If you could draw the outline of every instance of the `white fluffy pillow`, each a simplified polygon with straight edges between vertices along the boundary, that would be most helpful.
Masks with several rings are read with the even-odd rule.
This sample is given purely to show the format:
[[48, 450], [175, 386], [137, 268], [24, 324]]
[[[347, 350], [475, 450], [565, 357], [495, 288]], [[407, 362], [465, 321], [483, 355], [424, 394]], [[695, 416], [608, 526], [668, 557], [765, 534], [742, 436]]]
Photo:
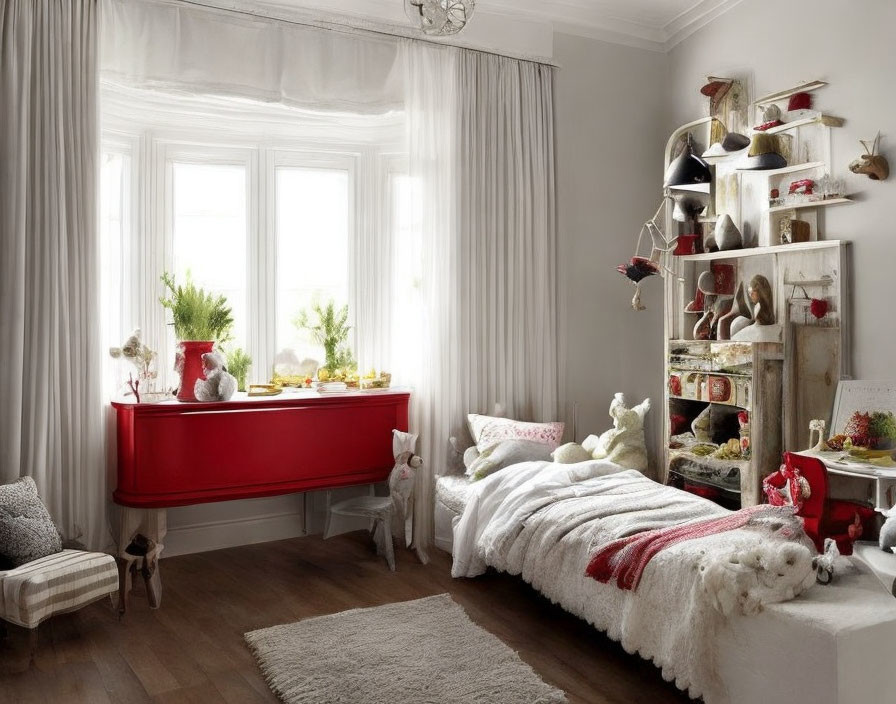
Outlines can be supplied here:
[[468, 414], [468, 420], [469, 428], [474, 441], [480, 452], [504, 440], [525, 440], [546, 445], [552, 450], [558, 447], [563, 436], [564, 424], [560, 422], [539, 423], [525, 422], [504, 418], [474, 414]]
[[526, 440], [505, 440], [483, 450], [468, 469], [467, 474], [475, 481], [514, 464], [531, 461], [549, 461], [551, 454], [551, 448], [545, 444]]

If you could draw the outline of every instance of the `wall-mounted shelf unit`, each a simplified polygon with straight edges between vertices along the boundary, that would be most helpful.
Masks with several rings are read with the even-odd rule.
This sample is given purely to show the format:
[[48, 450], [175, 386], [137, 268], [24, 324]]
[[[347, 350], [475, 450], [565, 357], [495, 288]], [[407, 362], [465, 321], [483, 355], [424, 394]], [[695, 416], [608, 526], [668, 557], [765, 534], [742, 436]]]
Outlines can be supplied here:
[[[782, 451], [803, 449], [809, 445], [808, 426], [810, 419], [826, 417], [830, 412], [839, 379], [849, 374], [849, 245], [843, 240], [825, 240], [820, 212], [827, 207], [854, 202], [844, 197], [769, 206], [771, 189], [787, 195], [791, 180], [809, 178], [816, 180], [831, 173], [830, 129], [844, 121], [824, 115], [782, 125], [780, 139], [786, 140], [788, 158], [795, 162], [779, 169], [751, 171], [737, 169], [741, 153], [708, 160], [713, 170], [709, 208], [698, 220], [706, 234], [721, 216], [728, 213], [745, 238], [745, 248], [667, 257], [665, 261], [673, 273], [665, 277], [665, 407], [666, 416], [664, 466], [666, 480], [733, 507], [755, 504], [761, 500], [761, 480], [778, 468]], [[700, 305], [696, 282], [709, 271], [722, 297], [733, 294], [739, 283], [746, 289], [757, 274], [766, 278], [771, 286], [776, 325], [764, 330], [778, 341], [716, 340], [718, 326], [706, 326], [706, 315], [696, 315], [693, 308]], [[749, 455], [731, 458], [724, 450], [712, 451], [711, 456], [693, 455], [688, 439], [692, 423], [709, 409], [713, 444], [721, 445], [739, 435], [731, 413], [745, 413], [749, 424]], [[788, 217], [809, 222], [810, 241], [780, 244], [780, 221]], [[762, 97], [753, 103], [757, 107], [788, 99], [791, 95], [820, 88], [826, 83], [815, 81]], [[679, 128], [691, 132], [696, 152], [707, 146], [711, 127], [707, 119]], [[671, 203], [666, 210], [666, 233], [684, 235], [683, 224], [673, 219]], [[825, 300], [827, 309], [821, 319], [813, 316], [812, 298]], [[732, 355], [741, 357], [741, 367], [732, 370], [728, 364]], [[731, 397], [719, 396], [719, 389], [730, 389]]]

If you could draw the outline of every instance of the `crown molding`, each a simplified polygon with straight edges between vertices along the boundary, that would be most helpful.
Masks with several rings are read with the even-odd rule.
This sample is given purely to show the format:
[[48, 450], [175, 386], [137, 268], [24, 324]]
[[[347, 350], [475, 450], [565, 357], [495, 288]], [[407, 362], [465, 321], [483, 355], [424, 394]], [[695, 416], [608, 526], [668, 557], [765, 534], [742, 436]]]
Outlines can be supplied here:
[[665, 53], [702, 27], [739, 4], [743, 0], [695, 0], [692, 6], [670, 20], [665, 22], [652, 18], [641, 20], [611, 14], [594, 4], [582, 1], [533, 4], [528, 0], [492, 0], [489, 4], [490, 11], [524, 16], [551, 22], [555, 32], [599, 40], [647, 50]]
[[742, 0], [702, 0], [690, 9], [682, 13], [665, 26], [666, 38], [664, 51], [669, 51], [682, 41], [704, 26], [742, 2]]

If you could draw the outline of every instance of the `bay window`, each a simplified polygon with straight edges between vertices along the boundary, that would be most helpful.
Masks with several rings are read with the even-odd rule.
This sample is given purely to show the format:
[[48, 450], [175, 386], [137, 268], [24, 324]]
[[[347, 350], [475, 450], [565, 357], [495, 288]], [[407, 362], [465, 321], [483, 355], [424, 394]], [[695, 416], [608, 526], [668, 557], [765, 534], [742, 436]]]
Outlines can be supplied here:
[[300, 311], [317, 300], [348, 304], [354, 337], [351, 343], [361, 364], [380, 368], [391, 363], [394, 318], [392, 274], [412, 254], [397, 229], [404, 229], [396, 187], [405, 161], [399, 154], [401, 115], [332, 116], [331, 130], [321, 130], [328, 116], [240, 101], [215, 100], [202, 110], [217, 111], [211, 123], [194, 100], [132, 90], [127, 96], [107, 95], [104, 100], [101, 212], [103, 333], [105, 346], [118, 345], [135, 327], [142, 328], [144, 341], [159, 353], [160, 382], [170, 388], [178, 382], [172, 368], [175, 338], [158, 298], [164, 294], [160, 277], [167, 270], [182, 284], [189, 276], [199, 287], [227, 296], [235, 322], [228, 348], [243, 347], [254, 358], [250, 381], [268, 380], [275, 364], [295, 364], [308, 357], [322, 362], [322, 350], [294, 322]]

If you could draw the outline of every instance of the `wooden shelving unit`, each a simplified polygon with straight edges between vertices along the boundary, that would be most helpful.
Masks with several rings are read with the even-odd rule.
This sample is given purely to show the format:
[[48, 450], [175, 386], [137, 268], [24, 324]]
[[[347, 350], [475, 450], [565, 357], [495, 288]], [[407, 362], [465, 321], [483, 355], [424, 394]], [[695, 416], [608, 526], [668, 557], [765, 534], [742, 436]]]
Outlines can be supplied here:
[[[847, 375], [850, 367], [848, 338], [849, 242], [824, 239], [818, 213], [825, 208], [854, 202], [845, 197], [770, 206], [769, 193], [773, 187], [786, 194], [792, 174], [804, 174], [813, 180], [831, 172], [830, 130], [844, 121], [823, 114], [768, 130], [788, 140], [790, 158], [797, 161], [782, 168], [763, 171], [739, 170], [737, 165], [742, 153], [707, 160], [714, 168], [715, 179], [708, 189], [712, 197], [708, 211], [698, 219], [706, 232], [727, 211], [743, 234], [751, 233], [753, 247], [666, 258], [672, 274], [665, 278], [665, 331], [664, 408], [666, 415], [664, 467], [666, 481], [679, 485], [688, 484], [704, 496], [717, 490], [719, 502], [732, 507], [750, 505], [761, 501], [761, 480], [779, 466], [782, 451], [808, 447], [808, 421], [828, 416], [839, 379]], [[694, 298], [699, 274], [720, 268], [745, 288], [753, 276], [761, 273], [772, 285], [776, 321], [781, 331], [779, 342], [694, 341], [694, 328], [699, 316], [684, 309]], [[734, 426], [730, 421], [731, 408], [747, 412], [750, 423], [750, 456], [731, 459], [689, 457], [687, 447], [672, 447], [672, 420], [691, 419], [710, 406], [710, 415], [720, 406], [718, 441], [733, 439]], [[811, 225], [811, 242], [780, 244], [777, 234], [780, 219], [796, 212]], [[735, 404], [713, 401], [701, 385], [711, 378], [723, 377], [739, 385]], [[716, 363], [715, 351], [736, 343], [749, 351], [750, 363], [735, 372]], [[679, 351], [692, 346], [711, 345], [703, 369], [681, 369]], [[764, 96], [753, 103], [756, 107], [787, 100], [793, 93], [821, 89], [826, 83], [816, 81]], [[708, 146], [709, 122], [703, 119], [682, 127], [692, 133], [697, 149]], [[683, 372], [703, 378], [677, 394], [670, 387], [670, 378]], [[811, 316], [808, 303], [810, 298], [825, 298], [830, 310], [820, 322]], [[669, 205], [666, 211], [667, 233], [682, 233]], [[736, 186], [736, 198], [722, 198]]]

